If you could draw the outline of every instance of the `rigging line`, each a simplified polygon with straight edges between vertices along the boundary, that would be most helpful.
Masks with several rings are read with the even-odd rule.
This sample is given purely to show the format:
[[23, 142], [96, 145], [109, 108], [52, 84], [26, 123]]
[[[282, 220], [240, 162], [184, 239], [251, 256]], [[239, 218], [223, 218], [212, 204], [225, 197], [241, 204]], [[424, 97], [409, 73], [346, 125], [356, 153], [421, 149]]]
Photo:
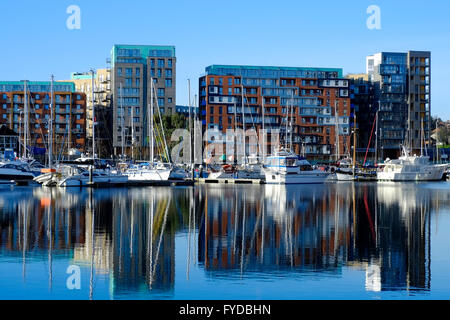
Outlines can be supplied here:
[[[160, 109], [158, 100], [156, 98], [156, 103], [161, 126], [164, 143], [167, 158], [170, 164], [170, 162], [171, 162], [168, 149], [167, 142], [165, 135], [162, 119], [161, 115], [161, 111]], [[154, 86], [153, 90], [154, 88], [155, 97], [157, 96], [156, 93], [156, 89]]]
[[[29, 94], [31, 106], [32, 106], [31, 111], [29, 109], [29, 113], [35, 115], [34, 120], [40, 120], [36, 122], [38, 122], [41, 136], [44, 142], [44, 147], [45, 145], [48, 151], [48, 145], [45, 141], [45, 138], [42, 129], [42, 123], [41, 118], [37, 119], [36, 118], [35, 106], [36, 107], [35, 99], [33, 99], [31, 94], [32, 92], [28, 89], [27, 91]], [[34, 139], [34, 144], [36, 145], [37, 138]], [[29, 118], [28, 120], [30, 120]]]

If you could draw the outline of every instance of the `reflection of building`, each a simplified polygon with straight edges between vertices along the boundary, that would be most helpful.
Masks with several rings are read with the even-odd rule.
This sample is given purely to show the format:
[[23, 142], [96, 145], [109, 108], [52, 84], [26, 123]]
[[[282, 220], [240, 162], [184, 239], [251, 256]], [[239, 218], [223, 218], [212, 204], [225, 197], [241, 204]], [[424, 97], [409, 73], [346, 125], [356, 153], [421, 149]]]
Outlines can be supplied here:
[[[350, 238], [348, 211], [348, 205], [331, 189], [324, 186], [313, 190], [306, 188], [299, 190], [287, 189], [283, 186], [273, 186], [280, 189], [281, 194], [287, 192], [287, 197], [267, 196], [277, 194], [275, 190], [269, 190], [263, 198], [257, 195], [264, 194], [264, 187], [248, 188], [236, 191], [235, 189], [225, 190], [218, 199], [205, 188], [205, 218], [199, 233], [199, 259], [208, 271], [225, 272], [231, 276], [234, 269], [243, 272], [251, 272], [255, 271], [272, 273], [278, 270], [291, 269], [298, 272], [310, 270], [338, 271], [344, 261]], [[271, 214], [281, 209], [283, 201], [285, 205], [283, 211]]]
[[[119, 294], [131, 290], [156, 290], [169, 291], [173, 289], [175, 278], [175, 235], [168, 226], [174, 221], [170, 221], [171, 214], [169, 198], [167, 193], [162, 190], [156, 195], [152, 192], [140, 192], [133, 189], [133, 195], [126, 193], [114, 198], [113, 207], [116, 213], [113, 218], [112, 225], [113, 240], [112, 267], [112, 273], [114, 284], [114, 294]], [[153, 206], [153, 223], [151, 219], [152, 212], [151, 206]]]
[[383, 290], [402, 290], [406, 288], [413, 290], [430, 290], [430, 232], [428, 228], [430, 213], [430, 194], [433, 190], [421, 189], [413, 185], [397, 184], [395, 185], [380, 185], [377, 189], [379, 205], [377, 211], [377, 246], [384, 249], [379, 251], [379, 260], [381, 271], [381, 281]]

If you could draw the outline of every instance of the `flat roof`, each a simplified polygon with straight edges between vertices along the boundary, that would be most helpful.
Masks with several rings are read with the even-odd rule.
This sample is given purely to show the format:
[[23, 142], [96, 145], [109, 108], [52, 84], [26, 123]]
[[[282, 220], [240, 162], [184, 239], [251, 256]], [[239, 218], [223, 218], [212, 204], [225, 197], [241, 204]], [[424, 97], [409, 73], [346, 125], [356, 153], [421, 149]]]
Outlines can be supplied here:
[[[273, 66], [260, 66], [238, 65], [212, 65], [205, 68], [206, 74], [217, 75], [226, 75], [226, 72], [236, 75], [247, 73], [249, 71], [266, 73], [265, 76], [269, 75], [270, 72], [275, 73], [285, 73], [287, 77], [290, 72], [294, 77], [297, 74], [318, 73], [321, 72], [333, 72], [338, 74], [338, 78], [343, 76], [343, 68], [329, 68], [307, 67], [295, 67]], [[248, 74], [245, 76], [249, 76]]]

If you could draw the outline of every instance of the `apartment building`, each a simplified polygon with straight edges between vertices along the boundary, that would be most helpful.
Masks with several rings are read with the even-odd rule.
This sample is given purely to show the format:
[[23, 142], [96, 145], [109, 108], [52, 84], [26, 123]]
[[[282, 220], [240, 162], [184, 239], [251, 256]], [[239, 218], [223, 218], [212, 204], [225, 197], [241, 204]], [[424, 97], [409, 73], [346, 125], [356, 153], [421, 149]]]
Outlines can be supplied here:
[[[350, 87], [351, 105], [355, 115], [356, 115], [357, 141], [357, 157], [365, 158], [372, 163], [374, 162], [376, 154], [375, 150], [376, 146], [376, 115], [378, 105], [375, 100], [375, 88], [373, 83], [368, 80], [368, 74], [349, 74], [345, 76], [350, 80]], [[354, 118], [349, 120], [353, 123], [355, 119]]]
[[[208, 129], [215, 129], [225, 134], [228, 129], [243, 129], [245, 124], [245, 130], [254, 129], [258, 132], [262, 129], [264, 105], [264, 126], [268, 133], [267, 152], [279, 146], [271, 146], [272, 133], [279, 132], [281, 145], [291, 145], [295, 152], [314, 160], [333, 161], [350, 154], [350, 122], [351, 112], [349, 80], [342, 77], [342, 69], [320, 68], [212, 65], [206, 68], [205, 75], [199, 78], [199, 110], [204, 132]], [[253, 147], [247, 143], [247, 148]], [[251, 151], [246, 149], [247, 154]]]
[[420, 153], [421, 146], [424, 146], [424, 141], [428, 141], [430, 137], [431, 105], [431, 52], [411, 51], [406, 53], [390, 52], [382, 52], [366, 57], [366, 71], [368, 78], [375, 86], [375, 98], [378, 105], [378, 143], [381, 159], [388, 157], [395, 158], [400, 154], [402, 145], [410, 147], [411, 151], [416, 154]]
[[[19, 134], [19, 149], [25, 145], [29, 147], [29, 152], [39, 155], [45, 155], [48, 146], [49, 136], [49, 122], [51, 114], [50, 104], [51, 82], [34, 82], [30, 81], [6, 82], [1, 81], [0, 86], [0, 123], [5, 125]], [[86, 95], [81, 92], [76, 92], [74, 82], [54, 82], [53, 89], [54, 112], [53, 125], [53, 132], [54, 150], [61, 155], [68, 155], [72, 149], [76, 149], [81, 152], [85, 152], [86, 144]], [[25, 136], [25, 121], [28, 121], [28, 131]], [[23, 141], [26, 135], [28, 141]]]
[[[96, 152], [99, 157], [108, 157], [113, 153], [112, 138], [112, 119], [113, 121], [111, 102], [111, 68], [95, 69], [93, 76], [91, 72], [83, 73], [72, 73], [69, 81], [74, 83], [77, 92], [83, 92], [86, 96], [86, 102], [87, 106], [86, 113], [86, 123], [87, 145], [92, 147], [93, 129], [93, 99], [95, 104], [95, 108], [96, 130], [95, 134], [96, 140]], [[94, 86], [91, 85], [94, 80]]]
[[136, 158], [143, 155], [143, 147], [148, 147], [148, 119], [147, 115], [148, 107], [151, 103], [151, 80], [154, 84], [153, 95], [154, 99], [153, 103], [155, 115], [158, 111], [162, 114], [171, 114], [176, 112], [176, 62], [175, 47], [171, 46], [137, 45], [115, 45], [112, 50], [111, 55], [112, 70], [111, 74], [112, 80], [113, 112], [113, 143], [115, 155], [121, 155], [123, 150], [125, 154], [130, 154], [131, 150], [137, 150]]

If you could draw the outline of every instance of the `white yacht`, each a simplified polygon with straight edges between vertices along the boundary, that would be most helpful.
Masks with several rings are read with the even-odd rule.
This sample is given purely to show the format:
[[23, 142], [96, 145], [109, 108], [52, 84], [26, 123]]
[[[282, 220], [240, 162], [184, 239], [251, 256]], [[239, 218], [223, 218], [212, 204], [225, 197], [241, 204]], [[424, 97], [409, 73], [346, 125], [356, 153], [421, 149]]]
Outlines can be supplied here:
[[90, 185], [90, 182], [97, 186], [113, 186], [124, 185], [128, 183], [128, 177], [120, 173], [115, 172], [111, 170], [96, 169], [92, 171], [92, 182], [91, 179], [91, 172], [78, 168], [80, 171], [79, 173], [70, 175], [61, 179], [57, 184], [58, 187], [82, 187]]
[[438, 181], [442, 180], [445, 171], [448, 165], [438, 165], [430, 164], [430, 160], [428, 156], [410, 156], [408, 151], [404, 146], [403, 151], [403, 156], [395, 160], [387, 159], [384, 164], [380, 165], [381, 169], [377, 174], [377, 181]]
[[320, 170], [315, 170], [312, 166], [306, 159], [298, 157], [297, 155], [289, 151], [282, 150], [267, 158], [266, 165], [264, 169], [266, 182], [268, 184], [318, 184], [325, 183], [331, 174]]
[[32, 182], [35, 177], [33, 173], [30, 169], [25, 163], [17, 162], [12, 162], [8, 163], [4, 163], [0, 164], [0, 181], [9, 182], [13, 181], [18, 184], [28, 184]]
[[126, 170], [124, 174], [128, 177], [129, 182], [134, 183], [149, 183], [161, 181], [168, 181], [171, 175], [172, 170], [170, 167], [166, 167], [163, 163], [159, 163], [155, 165], [146, 164], [136, 165], [131, 167]]

